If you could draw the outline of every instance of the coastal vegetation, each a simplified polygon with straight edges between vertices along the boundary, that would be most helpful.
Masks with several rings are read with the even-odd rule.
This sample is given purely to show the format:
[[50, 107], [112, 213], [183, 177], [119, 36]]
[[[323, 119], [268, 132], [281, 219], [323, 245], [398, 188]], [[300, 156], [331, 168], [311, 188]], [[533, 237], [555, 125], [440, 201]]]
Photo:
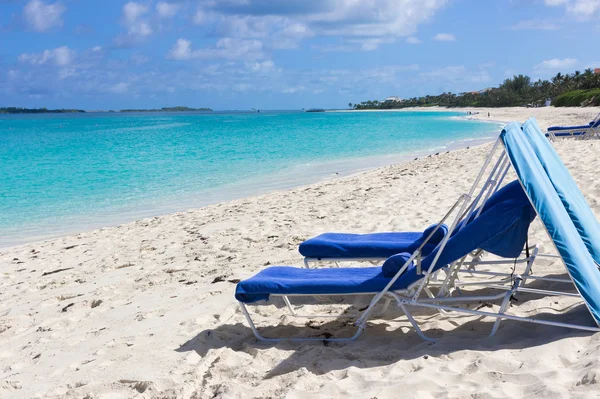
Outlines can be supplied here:
[[85, 110], [69, 109], [56, 109], [38, 108], [32, 109], [28, 108], [12, 107], [0, 107], [0, 114], [29, 114], [52, 113], [85, 113]]
[[456, 94], [448, 92], [437, 95], [430, 95], [397, 101], [365, 101], [350, 107], [354, 109], [392, 109], [422, 106], [467, 107], [499, 107], [522, 106], [537, 106], [544, 105], [547, 99], [551, 99], [553, 106], [589, 106], [600, 105], [600, 74], [596, 73], [591, 69], [586, 69], [583, 73], [576, 71], [571, 74], [564, 74], [560, 73], [548, 80], [539, 80], [532, 82], [530, 77], [522, 74], [506, 79], [499, 87], [489, 88], [474, 92], [468, 92]]

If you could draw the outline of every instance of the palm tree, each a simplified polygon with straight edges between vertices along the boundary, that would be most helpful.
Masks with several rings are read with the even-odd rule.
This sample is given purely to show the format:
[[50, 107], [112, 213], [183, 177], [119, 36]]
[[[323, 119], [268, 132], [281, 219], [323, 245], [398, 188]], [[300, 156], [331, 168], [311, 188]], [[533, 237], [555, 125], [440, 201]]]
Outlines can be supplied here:
[[348, 107], [351, 108], [352, 108], [352, 103], [348, 103]]

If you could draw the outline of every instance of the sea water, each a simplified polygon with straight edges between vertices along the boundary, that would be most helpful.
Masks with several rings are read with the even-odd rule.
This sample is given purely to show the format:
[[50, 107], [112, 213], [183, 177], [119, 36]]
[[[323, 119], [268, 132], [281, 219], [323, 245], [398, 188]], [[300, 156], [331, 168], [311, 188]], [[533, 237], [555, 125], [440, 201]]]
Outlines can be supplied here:
[[344, 112], [312, 113], [272, 112], [152, 113], [92, 113], [84, 114], [0, 115], [0, 247], [71, 233], [82, 230], [113, 225], [145, 217], [202, 206], [207, 204], [304, 184], [373, 167], [405, 160], [410, 156], [441, 151], [462, 141], [486, 139], [498, 132], [496, 124], [471, 121], [460, 118], [458, 113], [438, 112]]

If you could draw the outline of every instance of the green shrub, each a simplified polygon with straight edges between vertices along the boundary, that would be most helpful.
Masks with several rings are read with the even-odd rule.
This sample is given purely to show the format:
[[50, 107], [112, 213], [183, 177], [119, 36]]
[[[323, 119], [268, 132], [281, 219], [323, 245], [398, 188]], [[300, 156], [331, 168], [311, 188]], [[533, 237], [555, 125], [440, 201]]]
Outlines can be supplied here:
[[552, 101], [552, 105], [557, 107], [566, 106], [575, 106], [577, 107], [581, 105], [581, 103], [594, 97], [600, 98], [600, 89], [593, 89], [589, 90], [576, 90], [567, 92], [562, 94], [557, 97]]

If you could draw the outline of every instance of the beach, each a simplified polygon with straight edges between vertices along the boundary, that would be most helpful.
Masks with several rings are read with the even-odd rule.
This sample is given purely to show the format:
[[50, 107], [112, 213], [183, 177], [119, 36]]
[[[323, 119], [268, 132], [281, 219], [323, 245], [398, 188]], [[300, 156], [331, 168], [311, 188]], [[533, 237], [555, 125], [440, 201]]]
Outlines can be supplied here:
[[[416, 316], [423, 329], [439, 340], [434, 344], [424, 342], [396, 310], [382, 319], [375, 319], [357, 341], [345, 344], [261, 343], [255, 339], [234, 297], [235, 283], [270, 265], [302, 266], [298, 244], [323, 232], [421, 231], [441, 218], [463, 192], [468, 190], [491, 147], [491, 143], [419, 157], [413, 161], [379, 168], [310, 185], [282, 190], [34, 243], [0, 249], [0, 397], [15, 398], [321, 398], [409, 398], [592, 397], [597, 394], [600, 374], [600, 335], [540, 325], [503, 321], [496, 337], [487, 337], [493, 325], [492, 319], [421, 312]], [[600, 215], [600, 184], [598, 180], [600, 142], [565, 140], [553, 143], [596, 215]], [[457, 112], [479, 112], [465, 117], [496, 122], [520, 121], [535, 115], [541, 127], [587, 123], [600, 112], [599, 108], [547, 108], [461, 109]], [[344, 334], [353, 330], [344, 320], [331, 319], [306, 326], [306, 320], [292, 318], [281, 303], [275, 301], [251, 309], [259, 325], [277, 326], [270, 334], [311, 334], [318, 337], [327, 331]], [[584, 306], [572, 298], [522, 295], [510, 311], [515, 315], [534, 316], [542, 310], [558, 320], [591, 325], [593, 321]], [[538, 259], [534, 265], [535, 275], [565, 275], [564, 265], [557, 259]], [[530, 243], [540, 244], [541, 252], [554, 253], [554, 247], [538, 219], [530, 229]]]

